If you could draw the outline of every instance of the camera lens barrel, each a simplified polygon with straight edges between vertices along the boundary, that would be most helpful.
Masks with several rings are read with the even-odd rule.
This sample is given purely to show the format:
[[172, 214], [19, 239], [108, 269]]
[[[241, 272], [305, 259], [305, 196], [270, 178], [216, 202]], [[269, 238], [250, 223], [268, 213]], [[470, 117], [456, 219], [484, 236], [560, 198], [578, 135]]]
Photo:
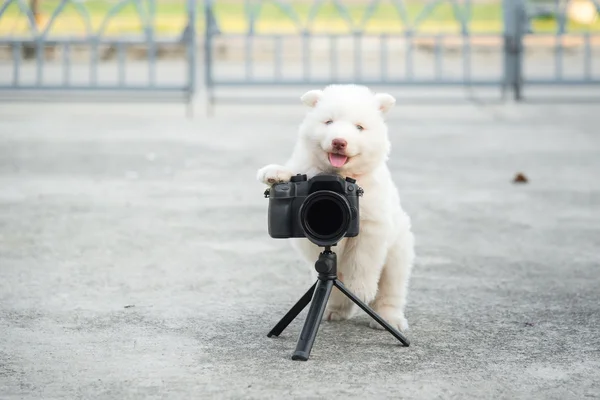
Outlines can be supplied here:
[[339, 193], [327, 190], [321, 190], [312, 193], [306, 198], [300, 208], [299, 212], [300, 224], [307, 238], [312, 242], [320, 246], [328, 246], [333, 245], [340, 241], [345, 235], [348, 229], [353, 216], [351, 207], [347, 199]]

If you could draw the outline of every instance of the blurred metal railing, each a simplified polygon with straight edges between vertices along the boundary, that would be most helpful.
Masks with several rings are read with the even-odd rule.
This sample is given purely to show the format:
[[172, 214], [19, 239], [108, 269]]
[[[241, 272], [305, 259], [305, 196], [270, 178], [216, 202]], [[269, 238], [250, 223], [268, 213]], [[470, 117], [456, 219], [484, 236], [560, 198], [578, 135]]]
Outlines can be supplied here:
[[[575, 1], [571, 0], [507, 0], [505, 4], [505, 29], [506, 55], [505, 60], [506, 82], [513, 90], [515, 99], [523, 98], [523, 89], [528, 86], [554, 86], [559, 85], [584, 86], [600, 84], [600, 63], [593, 64], [594, 51], [600, 51], [600, 24], [596, 23], [600, 9], [600, 2], [596, 0]], [[550, 18], [556, 22], [550, 28], [544, 31], [537, 29], [533, 21], [539, 18]], [[548, 49], [545, 53], [540, 54], [540, 47]]]
[[[214, 101], [214, 89], [223, 86], [312, 85], [319, 86], [331, 83], [360, 83], [368, 85], [439, 85], [500, 86], [504, 84], [504, 74], [501, 61], [503, 41], [501, 12], [495, 15], [491, 29], [478, 29], [475, 33], [471, 28], [473, 0], [428, 1], [424, 2], [391, 1], [333, 2], [327, 11], [323, 12], [324, 1], [308, 1], [302, 10], [284, 1], [246, 1], [245, 14], [246, 30], [234, 32], [221, 26], [219, 7], [225, 2], [206, 0], [205, 5], [205, 52], [206, 60], [205, 81], [210, 102]], [[422, 28], [443, 5], [452, 16], [450, 21], [446, 21], [449, 31]], [[498, 59], [493, 63], [475, 64], [472, 59], [473, 46], [493, 49]], [[269, 3], [272, 7], [268, 23], [260, 24], [263, 11]], [[331, 25], [326, 23], [316, 24], [317, 19], [326, 12]], [[220, 55], [222, 48], [229, 48], [229, 59]], [[386, 6], [383, 13], [375, 14], [381, 6]], [[448, 52], [461, 54], [448, 57]], [[242, 69], [235, 70], [236, 65], [243, 65]], [[362, 9], [356, 7], [357, 3], [364, 5]]]
[[[214, 101], [217, 88], [255, 87], [268, 88], [296, 85], [322, 86], [331, 83], [359, 83], [374, 86], [477, 86], [498, 87], [520, 99], [524, 87], [531, 85], [587, 85], [600, 83], [600, 63], [594, 61], [600, 57], [600, 22], [596, 22], [600, 0], [370, 0], [334, 1], [312, 0], [289, 1], [279, 0], [203, 0], [202, 14], [197, 22], [197, 0], [100, 0], [89, 3], [85, 0], [39, 0], [51, 5], [47, 21], [40, 23], [31, 6], [23, 0], [0, 0], [0, 91], [40, 91], [52, 94], [59, 92], [116, 92], [116, 97], [130, 91], [145, 96], [155, 93], [162, 97], [171, 92], [191, 100], [197, 88], [196, 69], [204, 67], [204, 82], [210, 104]], [[109, 28], [127, 8], [139, 20], [138, 31], [131, 35]], [[84, 26], [79, 35], [56, 33], [68, 7]], [[156, 17], [169, 16], [172, 11], [156, 11], [175, 4], [181, 18], [169, 22], [170, 36], [157, 27]], [[17, 14], [25, 18], [24, 28], [16, 33], [6, 33], [6, 23], [16, 21]], [[197, 47], [196, 22], [203, 26], [202, 47]], [[170, 47], [177, 55], [169, 58], [162, 55]], [[102, 10], [93, 9], [98, 4], [106, 5]]]
[[[27, 21], [25, 28], [16, 33], [0, 34], [0, 49], [10, 54], [11, 65], [2, 65], [0, 76], [0, 91], [73, 92], [117, 92], [117, 96], [122, 96], [127, 92], [147, 96], [154, 92], [162, 96], [171, 93], [191, 101], [196, 88], [196, 17], [197, 9], [195, 0], [186, 0], [184, 20], [180, 35], [173, 37], [162, 36], [156, 32], [154, 21], [157, 0], [118, 0], [105, 4], [106, 10], [93, 25], [92, 17], [84, 1], [70, 0], [59, 0], [45, 24], [39, 24], [31, 6], [23, 0], [4, 0], [0, 7], [0, 24], [15, 21], [18, 16], [25, 16]], [[179, 79], [162, 80], [157, 71], [161, 65], [158, 61], [157, 51], [172, 48], [176, 51], [183, 49], [185, 53], [176, 58]], [[126, 7], [133, 7], [140, 32], [129, 35], [107, 33], [107, 29]], [[60, 21], [69, 7], [75, 10], [83, 27], [78, 33], [54, 33], [55, 28], [61, 28]], [[134, 61], [128, 61], [130, 51], [134, 48], [145, 55]], [[101, 63], [107, 53], [116, 58], [116, 63]], [[9, 13], [11, 7], [19, 12]], [[175, 74], [167, 73], [170, 78]], [[98, 11], [93, 16], [98, 17]]]
[[[496, 86], [504, 92], [512, 91], [515, 98], [521, 98], [523, 85], [553, 84], [600, 84], [600, 74], [594, 74], [592, 66], [593, 51], [600, 43], [600, 25], [581, 25], [577, 31], [567, 22], [568, 5], [575, 0], [436, 0], [356, 1], [340, 2], [309, 1], [292, 3], [285, 1], [246, 1], [242, 17], [245, 23], [243, 29], [231, 29], [231, 21], [223, 19], [225, 1], [205, 0], [205, 81], [209, 103], [215, 101], [215, 89], [222, 87], [308, 85], [320, 86], [331, 83], [360, 83], [369, 85]], [[571, 49], [579, 43], [585, 61], [570, 66], [571, 75], [566, 79], [561, 68], [567, 42]], [[542, 21], [543, 32], [536, 30], [537, 21], [549, 13], [553, 21]], [[554, 58], [555, 74], [543, 76], [551, 62], [549, 56]], [[382, 4], [387, 4], [384, 15], [373, 16]], [[529, 54], [538, 50], [545, 51], [545, 58]], [[326, 22], [319, 25], [316, 21], [323, 14], [327, 14]], [[439, 10], [444, 8], [445, 19], [440, 20]], [[577, 73], [575, 65], [581, 65], [581, 73]], [[323, 12], [324, 3], [329, 3], [329, 8]], [[368, 25], [375, 20], [380, 26]], [[599, 0], [593, 0], [597, 11]], [[357, 4], [365, 6], [359, 11]]]
[[[597, 17], [600, 12], [600, 0], [529, 0], [519, 12], [523, 13], [527, 22], [522, 32], [521, 42], [523, 51], [522, 58], [524, 69], [521, 73], [522, 86], [537, 85], [587, 85], [600, 83], [600, 28]], [[534, 40], [543, 41], [553, 49], [545, 58], [545, 68], [536, 68], [530, 64], [535, 57], [536, 48]], [[554, 18], [556, 22], [553, 32], [542, 31], [529, 22], [534, 17]], [[597, 52], [597, 60], [594, 66], [594, 52]], [[592, 25], [595, 29], [584, 29]]]

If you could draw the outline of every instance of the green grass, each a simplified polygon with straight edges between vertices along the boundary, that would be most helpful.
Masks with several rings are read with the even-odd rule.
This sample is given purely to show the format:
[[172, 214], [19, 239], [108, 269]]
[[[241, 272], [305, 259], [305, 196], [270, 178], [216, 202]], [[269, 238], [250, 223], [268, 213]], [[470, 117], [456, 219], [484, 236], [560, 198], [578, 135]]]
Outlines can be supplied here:
[[[313, 32], [343, 33], [352, 32], [352, 27], [332, 2], [327, 2], [320, 8], [316, 18], [309, 25], [308, 17], [312, 4], [305, 2], [292, 2], [293, 10], [299, 19], [298, 23], [273, 2], [265, 2], [255, 23], [256, 32], [285, 33], [296, 33], [307, 27]], [[382, 2], [372, 15], [365, 27], [365, 31], [375, 33], [397, 33], [405, 31], [417, 18], [426, 6], [424, 2], [409, 0], [406, 4], [409, 25], [402, 24], [397, 11], [390, 2]], [[187, 17], [184, 1], [162, 1], [158, 0], [156, 5], [155, 16], [152, 23], [158, 33], [178, 35], [185, 26]], [[247, 31], [249, 27], [243, 1], [216, 1], [215, 15], [222, 32], [239, 33]], [[472, 4], [469, 26], [470, 32], [502, 32], [502, 9], [500, 3]], [[437, 33], [460, 32], [460, 24], [454, 16], [453, 7], [448, 3], [440, 3], [415, 30], [419, 32]], [[106, 35], [134, 34], [141, 32], [142, 23], [137, 10], [133, 3], [129, 3], [118, 12], [106, 27]], [[57, 19], [50, 32], [57, 35], [77, 35], [85, 33], [85, 25], [77, 9], [73, 4], [69, 4]], [[0, 20], [0, 35], [17, 35], [27, 33], [27, 21], [16, 5], [12, 4]], [[98, 30], [111, 9], [116, 4], [100, 0], [86, 1], [85, 6], [93, 31]], [[40, 16], [39, 24], [43, 29], [56, 7], [60, 4], [60, 0], [40, 0]], [[366, 10], [366, 5], [353, 3], [345, 6], [350, 20], [358, 27]], [[554, 19], [539, 19], [534, 22], [535, 31], [554, 32], [558, 28]], [[600, 31], [600, 20], [589, 26], [569, 22], [569, 31]], [[204, 28], [204, 17], [203, 2], [198, 0], [197, 28], [200, 33]], [[149, 12], [144, 6], [143, 12]]]

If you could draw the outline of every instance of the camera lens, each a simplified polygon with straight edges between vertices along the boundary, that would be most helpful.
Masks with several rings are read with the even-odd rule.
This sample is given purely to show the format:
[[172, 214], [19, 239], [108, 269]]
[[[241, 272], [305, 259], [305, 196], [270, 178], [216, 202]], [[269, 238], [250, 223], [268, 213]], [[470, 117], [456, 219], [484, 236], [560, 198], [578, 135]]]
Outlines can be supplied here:
[[308, 196], [302, 205], [300, 212], [300, 222], [307, 238], [317, 245], [322, 246], [333, 245], [343, 238], [348, 228], [351, 218], [351, 209], [347, 200], [341, 195], [331, 191], [324, 190], [315, 192]]

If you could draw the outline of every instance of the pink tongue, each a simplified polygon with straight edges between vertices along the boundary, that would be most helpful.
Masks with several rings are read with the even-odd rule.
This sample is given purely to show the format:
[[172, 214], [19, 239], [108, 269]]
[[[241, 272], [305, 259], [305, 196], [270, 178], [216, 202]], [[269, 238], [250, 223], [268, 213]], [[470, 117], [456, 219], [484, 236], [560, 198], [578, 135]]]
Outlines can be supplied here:
[[331, 165], [337, 168], [342, 167], [346, 162], [348, 157], [339, 154], [329, 153], [329, 158]]

